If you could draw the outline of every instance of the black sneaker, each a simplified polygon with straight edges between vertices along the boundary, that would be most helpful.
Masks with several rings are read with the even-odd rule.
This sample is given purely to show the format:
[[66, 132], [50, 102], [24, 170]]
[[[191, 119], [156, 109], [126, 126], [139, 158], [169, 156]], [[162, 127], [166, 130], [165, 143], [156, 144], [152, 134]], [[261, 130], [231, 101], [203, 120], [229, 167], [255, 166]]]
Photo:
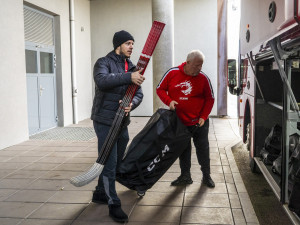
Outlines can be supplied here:
[[111, 204], [113, 205], [109, 205], [109, 215], [113, 220], [117, 222], [122, 223], [128, 222], [128, 217], [126, 213], [122, 210], [121, 205], [115, 205]]
[[213, 188], [215, 187], [215, 183], [214, 182], [209, 174], [205, 174], [207, 175], [203, 175], [202, 182], [204, 184], [208, 187]]
[[108, 204], [108, 201], [105, 193], [101, 191], [96, 190], [94, 191], [93, 192], [92, 202], [100, 204]]
[[192, 184], [193, 182], [192, 178], [190, 176], [180, 175], [177, 179], [171, 182], [171, 186], [181, 186], [189, 184]]

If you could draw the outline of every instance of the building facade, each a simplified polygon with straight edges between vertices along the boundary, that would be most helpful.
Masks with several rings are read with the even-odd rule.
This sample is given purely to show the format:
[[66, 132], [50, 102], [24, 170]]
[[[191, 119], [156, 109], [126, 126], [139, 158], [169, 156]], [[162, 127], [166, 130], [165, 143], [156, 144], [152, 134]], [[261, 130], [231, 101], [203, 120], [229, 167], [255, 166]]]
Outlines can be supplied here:
[[0, 42], [0, 72], [2, 80], [0, 84], [1, 105], [0, 114], [0, 149], [16, 144], [29, 139], [30, 135], [58, 126], [67, 126], [90, 117], [94, 90], [94, 86], [92, 72], [94, 64], [98, 58], [103, 56], [113, 49], [112, 38], [115, 32], [123, 29], [128, 31], [135, 37], [135, 46], [131, 60], [136, 63], [145, 42], [153, 20], [159, 20], [166, 23], [166, 27], [145, 73], [146, 79], [142, 86], [145, 97], [141, 105], [131, 115], [136, 116], [151, 116], [156, 109], [161, 105], [155, 94], [155, 87], [168, 68], [181, 64], [186, 58], [187, 53], [194, 49], [200, 49], [207, 56], [202, 70], [210, 77], [216, 96], [216, 102], [211, 115], [218, 115], [218, 105], [222, 104], [226, 107], [225, 103], [218, 103], [219, 77], [227, 76], [217, 68], [220, 63], [220, 47], [219, 43], [220, 35], [219, 8], [223, 6], [224, 0], [77, 0], [26, 0], [0, 0], [0, 25], [1, 29]]

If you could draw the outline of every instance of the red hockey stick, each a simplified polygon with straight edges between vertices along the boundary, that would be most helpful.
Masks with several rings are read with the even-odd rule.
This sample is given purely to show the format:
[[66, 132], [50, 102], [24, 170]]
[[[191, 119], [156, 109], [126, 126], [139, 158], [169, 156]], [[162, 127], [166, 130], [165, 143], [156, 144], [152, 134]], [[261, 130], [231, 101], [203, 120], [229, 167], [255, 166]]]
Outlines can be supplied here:
[[[87, 171], [77, 176], [70, 179], [70, 181], [73, 185], [78, 187], [83, 186], [89, 183], [93, 180], [100, 175], [107, 160], [113, 146], [119, 133], [125, 114], [124, 108], [130, 105], [133, 98], [138, 87], [138, 85], [130, 83], [120, 105], [108, 134], [103, 145], [102, 146], [99, 157], [92, 167]], [[165, 24], [157, 21], [154, 21], [151, 29], [137, 64], [136, 69], [137, 70], [143, 69], [141, 73], [143, 75], [149, 62], [161, 34], [164, 28]]]

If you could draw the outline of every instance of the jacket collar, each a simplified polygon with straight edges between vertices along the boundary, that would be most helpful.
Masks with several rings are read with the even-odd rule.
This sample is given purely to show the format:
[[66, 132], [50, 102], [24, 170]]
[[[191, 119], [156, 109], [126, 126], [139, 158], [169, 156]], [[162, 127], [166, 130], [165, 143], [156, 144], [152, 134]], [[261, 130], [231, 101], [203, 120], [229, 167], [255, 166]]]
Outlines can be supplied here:
[[124, 62], [125, 58], [123, 55], [120, 55], [116, 54], [114, 50], [110, 52], [106, 55], [111, 58], [115, 61], [120, 62]]
[[[125, 57], [124, 55], [120, 55], [116, 54], [114, 50], [112, 51], [107, 54], [107, 58], [108, 57], [115, 61], [116, 62], [124, 64], [123, 63], [125, 64]], [[129, 58], [126, 59], [128, 63], [128, 70], [131, 70], [132, 67], [135, 67], [132, 62]]]

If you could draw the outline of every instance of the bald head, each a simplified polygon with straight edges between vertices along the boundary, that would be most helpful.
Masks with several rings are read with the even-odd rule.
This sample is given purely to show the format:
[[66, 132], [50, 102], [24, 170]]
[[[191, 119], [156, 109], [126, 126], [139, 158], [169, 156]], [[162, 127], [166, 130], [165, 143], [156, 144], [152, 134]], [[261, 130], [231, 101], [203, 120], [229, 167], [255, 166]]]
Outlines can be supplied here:
[[192, 50], [187, 56], [187, 57], [186, 61], [189, 62], [193, 61], [193, 59], [196, 59], [194, 58], [201, 60], [203, 63], [205, 59], [205, 58], [204, 54], [199, 50]]
[[197, 50], [192, 50], [187, 56], [186, 64], [185, 64], [184, 68], [184, 72], [188, 75], [193, 76], [197, 76], [200, 72], [201, 71], [203, 62], [205, 58], [203, 53], [201, 51]]

